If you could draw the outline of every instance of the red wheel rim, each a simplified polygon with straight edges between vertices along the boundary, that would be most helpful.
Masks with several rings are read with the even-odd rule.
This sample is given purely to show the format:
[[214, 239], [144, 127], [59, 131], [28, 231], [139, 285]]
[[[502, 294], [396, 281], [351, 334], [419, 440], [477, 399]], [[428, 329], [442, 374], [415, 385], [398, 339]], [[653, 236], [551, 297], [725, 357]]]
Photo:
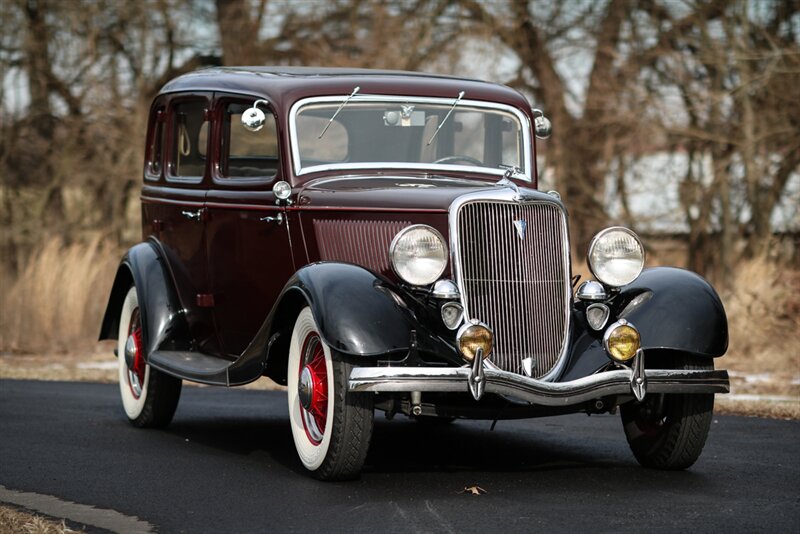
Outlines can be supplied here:
[[140, 317], [139, 308], [135, 308], [132, 313], [129, 328], [129, 337], [133, 342], [135, 353], [132, 368], [128, 367], [128, 385], [134, 398], [138, 399], [141, 395], [144, 383], [146, 366], [142, 353], [142, 348], [143, 344], [142, 337], [142, 329]]
[[299, 401], [303, 424], [307, 437], [312, 444], [319, 445], [322, 441], [326, 430], [328, 401], [328, 371], [323, 346], [318, 333], [312, 332], [307, 335], [303, 345], [302, 356], [299, 366], [298, 373], [299, 382], [305, 380], [308, 390], [306, 402]]

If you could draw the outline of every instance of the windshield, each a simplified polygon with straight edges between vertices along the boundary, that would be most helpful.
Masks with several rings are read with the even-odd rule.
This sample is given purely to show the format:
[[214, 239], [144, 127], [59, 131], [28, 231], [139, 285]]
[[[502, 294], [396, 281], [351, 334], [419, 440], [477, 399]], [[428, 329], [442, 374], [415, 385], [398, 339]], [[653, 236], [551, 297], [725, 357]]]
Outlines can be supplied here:
[[466, 170], [502, 175], [505, 170], [501, 165], [517, 167], [530, 179], [530, 157], [526, 147], [530, 145], [526, 128], [521, 125], [528, 122], [523, 114], [508, 106], [463, 100], [454, 105], [456, 99], [415, 99], [358, 95], [343, 104], [345, 97], [318, 98], [302, 101], [294, 107], [291, 118], [294, 165], [297, 174], [333, 169], [401, 168], [428, 170]]

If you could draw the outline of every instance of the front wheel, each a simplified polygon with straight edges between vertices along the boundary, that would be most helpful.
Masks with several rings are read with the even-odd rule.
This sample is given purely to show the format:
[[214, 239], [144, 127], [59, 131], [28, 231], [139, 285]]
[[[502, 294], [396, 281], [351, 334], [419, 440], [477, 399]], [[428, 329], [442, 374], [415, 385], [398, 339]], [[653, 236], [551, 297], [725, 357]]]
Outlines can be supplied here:
[[373, 423], [373, 397], [369, 394], [348, 392], [347, 384], [352, 365], [348, 364], [339, 353], [327, 346], [322, 339], [310, 309], [306, 307], [298, 315], [292, 335], [289, 354], [287, 383], [289, 416], [294, 443], [302, 464], [316, 477], [323, 480], [343, 480], [357, 477], [364, 463], [371, 438]]
[[182, 384], [180, 379], [170, 376], [150, 367], [144, 359], [143, 328], [137, 294], [135, 287], [131, 287], [123, 303], [119, 322], [118, 345], [118, 361], [120, 393], [124, 410], [130, 422], [136, 427], [164, 427], [171, 422], [179, 400]]
[[[689, 468], [700, 456], [708, 435], [713, 415], [714, 394], [655, 394], [647, 396], [642, 403], [631, 402], [620, 406], [621, 418], [629, 445], [638, 462], [645, 467], [668, 470], [677, 470]], [[689, 355], [682, 354], [677, 356], [671, 368], [701, 370], [713, 370], [713, 360], [693, 357]], [[669, 368], [661, 364], [661, 368]]]

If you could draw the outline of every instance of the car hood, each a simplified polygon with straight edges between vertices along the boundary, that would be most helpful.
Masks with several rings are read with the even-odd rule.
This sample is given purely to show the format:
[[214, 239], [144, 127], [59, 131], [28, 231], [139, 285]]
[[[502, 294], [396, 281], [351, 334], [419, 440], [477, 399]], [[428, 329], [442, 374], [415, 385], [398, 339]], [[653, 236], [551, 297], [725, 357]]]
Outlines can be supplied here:
[[311, 208], [358, 208], [415, 210], [424, 211], [446, 211], [456, 198], [467, 193], [496, 190], [498, 186], [489, 181], [470, 180], [440, 176], [367, 176], [365, 175], [321, 178], [308, 182], [300, 192], [300, 207], [307, 206]]

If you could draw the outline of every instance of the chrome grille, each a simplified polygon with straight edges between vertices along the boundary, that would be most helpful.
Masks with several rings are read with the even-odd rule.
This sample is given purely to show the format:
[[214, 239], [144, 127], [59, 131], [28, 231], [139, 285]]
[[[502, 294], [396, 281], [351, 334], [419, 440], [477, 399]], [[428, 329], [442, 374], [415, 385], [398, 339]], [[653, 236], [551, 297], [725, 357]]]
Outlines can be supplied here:
[[397, 233], [404, 228], [411, 225], [411, 221], [348, 220], [333, 219], [314, 219], [313, 224], [321, 261], [336, 261], [352, 263], [366, 267], [374, 272], [386, 275], [391, 272], [388, 253], [390, 243]]
[[[561, 207], [550, 203], [523, 203], [496, 201], [472, 201], [463, 205], [458, 212], [458, 258], [460, 262], [459, 282], [463, 292], [467, 317], [484, 321], [495, 333], [495, 348], [490, 361], [502, 369], [523, 374], [523, 359], [533, 358], [532, 377], [543, 377], [556, 365], [565, 343], [568, 328], [569, 286], [569, 260], [565, 216]], [[526, 222], [523, 239], [520, 234], [515, 221]]]

